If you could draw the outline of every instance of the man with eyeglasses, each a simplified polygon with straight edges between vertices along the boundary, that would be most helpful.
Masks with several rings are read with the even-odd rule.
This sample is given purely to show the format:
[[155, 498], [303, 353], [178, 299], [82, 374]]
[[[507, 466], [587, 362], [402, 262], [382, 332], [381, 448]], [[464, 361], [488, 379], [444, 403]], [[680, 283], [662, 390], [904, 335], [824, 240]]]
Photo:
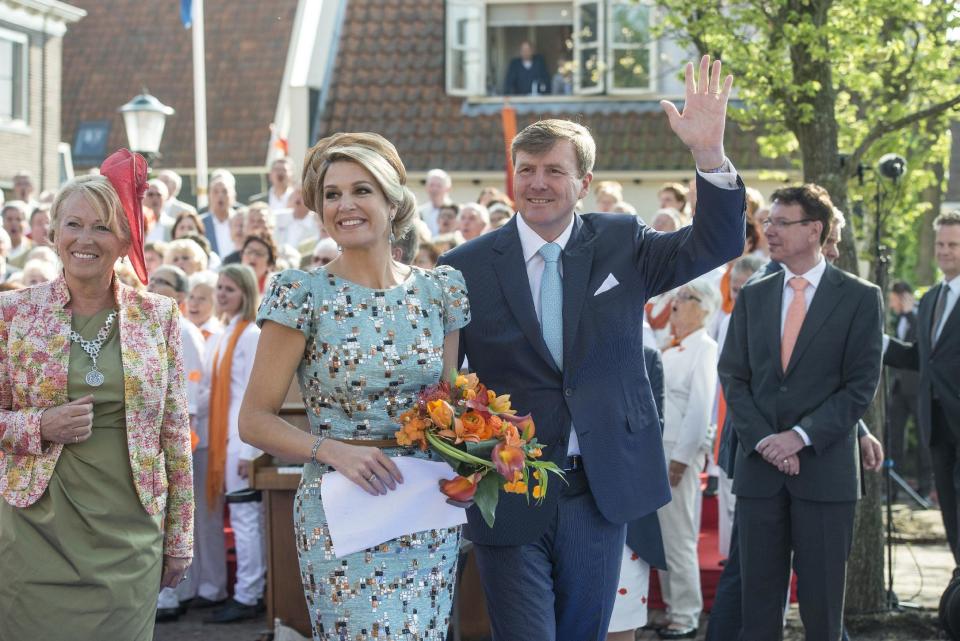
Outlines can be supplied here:
[[[183, 369], [188, 402], [188, 410], [192, 433], [205, 448], [205, 436], [199, 439], [197, 417], [204, 357], [204, 339], [199, 329], [182, 314], [179, 319], [183, 349]], [[175, 621], [186, 608], [179, 605], [197, 596], [198, 589], [205, 565], [201, 560], [176, 588], [165, 588], [160, 591], [156, 616], [158, 622]], [[174, 299], [182, 306], [189, 288], [187, 275], [180, 268], [170, 265], [163, 265], [151, 273], [147, 291]], [[194, 455], [194, 489], [199, 502], [204, 494], [205, 482], [206, 450], [201, 448], [202, 456]], [[203, 545], [198, 538], [194, 555], [201, 557]], [[195, 511], [198, 519], [207, 513], [205, 509], [200, 508]], [[211, 565], [208, 559], [205, 566]]]
[[834, 267], [825, 260], [822, 249], [830, 234], [834, 208], [825, 190], [813, 184], [776, 190], [770, 215], [764, 225], [772, 259], [782, 265], [783, 270], [743, 287], [733, 312], [719, 368], [732, 425], [741, 443], [736, 455], [734, 489], [736, 494], [742, 578], [742, 640], [749, 641], [781, 638], [784, 597], [790, 577], [791, 555], [798, 575], [801, 618], [808, 638], [837, 639], [841, 633], [846, 563], [852, 541], [855, 506], [861, 490], [856, 435], [857, 424], [873, 397], [879, 380], [882, 330], [880, 291], [876, 286]]

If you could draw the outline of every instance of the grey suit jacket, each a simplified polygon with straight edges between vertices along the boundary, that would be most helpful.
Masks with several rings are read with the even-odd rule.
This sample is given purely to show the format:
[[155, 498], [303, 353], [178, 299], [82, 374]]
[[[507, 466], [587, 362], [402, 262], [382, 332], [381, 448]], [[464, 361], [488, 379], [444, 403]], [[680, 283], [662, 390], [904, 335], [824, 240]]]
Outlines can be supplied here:
[[[817, 501], [850, 501], [860, 497], [859, 451], [856, 426], [875, 394], [880, 377], [882, 336], [881, 295], [877, 287], [828, 264], [801, 327], [796, 346], [785, 372], [780, 361], [783, 272], [776, 273], [743, 287], [735, 307], [718, 368], [732, 422], [740, 442], [736, 457], [735, 493], [739, 496], [760, 498], [772, 496], [785, 486], [794, 497]], [[790, 429], [800, 425], [813, 444], [800, 451], [800, 474], [789, 478], [763, 459], [755, 447], [764, 437]]]

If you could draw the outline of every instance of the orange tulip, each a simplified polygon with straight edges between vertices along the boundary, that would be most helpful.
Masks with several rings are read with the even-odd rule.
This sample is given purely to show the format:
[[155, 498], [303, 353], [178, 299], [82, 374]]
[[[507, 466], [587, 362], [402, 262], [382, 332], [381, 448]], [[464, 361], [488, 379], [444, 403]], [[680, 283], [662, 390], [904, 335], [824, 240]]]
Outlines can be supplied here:
[[440, 398], [427, 403], [427, 412], [434, 424], [439, 428], [449, 428], [454, 418], [454, 408], [448, 403]]
[[468, 477], [458, 476], [453, 479], [440, 481], [440, 489], [443, 494], [456, 501], [467, 502], [472, 500], [476, 491], [478, 483], [482, 475], [477, 473]]
[[516, 481], [516, 473], [522, 473], [525, 463], [525, 453], [520, 447], [504, 442], [500, 442], [493, 449], [491, 458], [498, 472], [506, 479]]

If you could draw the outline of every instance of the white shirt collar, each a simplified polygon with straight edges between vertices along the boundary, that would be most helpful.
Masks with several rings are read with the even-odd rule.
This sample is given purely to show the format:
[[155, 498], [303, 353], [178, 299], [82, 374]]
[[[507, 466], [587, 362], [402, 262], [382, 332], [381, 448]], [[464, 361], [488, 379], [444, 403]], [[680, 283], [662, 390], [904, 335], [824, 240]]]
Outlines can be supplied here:
[[826, 260], [821, 255], [819, 262], [812, 268], [803, 274], [794, 274], [784, 263], [783, 267], [784, 275], [784, 281], [783, 285], [785, 289], [789, 287], [789, 282], [792, 277], [800, 276], [806, 279], [809, 285], [816, 289], [826, 269]]
[[954, 293], [960, 294], [960, 274], [949, 281], [945, 280], [944, 281], [949, 289]]
[[[521, 214], [516, 213], [517, 226], [525, 263], [530, 261], [548, 241], [545, 240], [526, 223]], [[559, 245], [563, 249], [569, 241], [573, 228], [575, 220], [575, 214], [566, 228], [553, 242]]]

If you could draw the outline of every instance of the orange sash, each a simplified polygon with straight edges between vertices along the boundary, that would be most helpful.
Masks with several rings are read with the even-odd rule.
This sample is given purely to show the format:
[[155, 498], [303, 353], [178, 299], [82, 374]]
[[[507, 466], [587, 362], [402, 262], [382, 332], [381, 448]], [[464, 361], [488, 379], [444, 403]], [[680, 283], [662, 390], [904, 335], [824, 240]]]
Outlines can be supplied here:
[[725, 271], [720, 281], [720, 291], [722, 298], [722, 311], [727, 314], [732, 313], [734, 302], [731, 289], [731, 281], [732, 269], [735, 261], [732, 261], [727, 264]]
[[208, 506], [214, 506], [216, 499], [224, 490], [229, 414], [232, 359], [236, 344], [250, 321], [240, 320], [228, 340], [226, 350], [221, 361], [219, 344], [214, 356], [212, 368], [209, 419], [209, 440], [208, 463], [206, 491]]

